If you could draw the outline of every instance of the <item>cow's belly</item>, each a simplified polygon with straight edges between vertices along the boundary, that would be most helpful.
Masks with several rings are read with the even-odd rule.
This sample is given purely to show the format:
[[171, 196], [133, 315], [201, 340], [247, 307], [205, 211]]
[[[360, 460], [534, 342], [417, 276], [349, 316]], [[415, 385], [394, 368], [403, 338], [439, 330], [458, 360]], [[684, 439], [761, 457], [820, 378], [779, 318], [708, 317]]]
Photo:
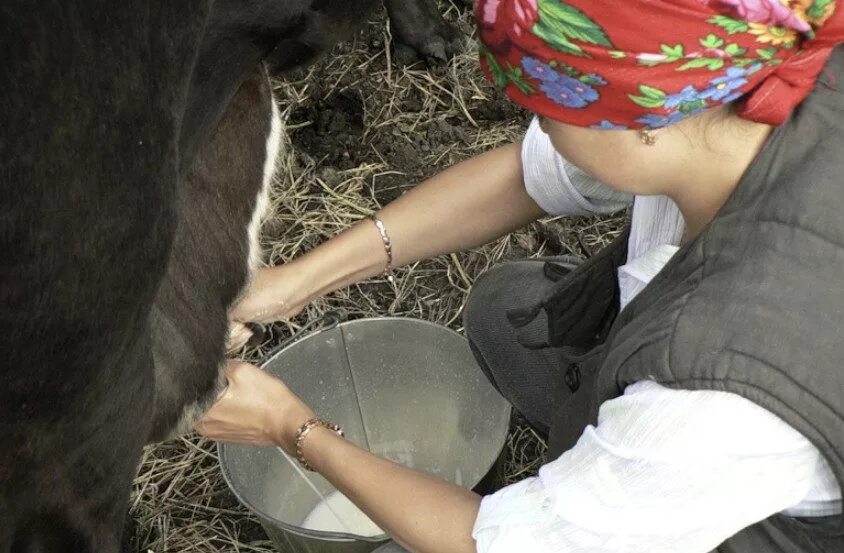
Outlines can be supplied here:
[[269, 194], [282, 141], [282, 123], [265, 74], [262, 68], [241, 87], [213, 135], [202, 148], [191, 172], [183, 184], [179, 200], [179, 226], [166, 277], [159, 292], [151, 317], [156, 371], [156, 414], [150, 441], [156, 441], [187, 431], [216, 398], [223, 385], [222, 371], [228, 327], [227, 313], [247, 285], [252, 272], [261, 264], [260, 225], [270, 205]]

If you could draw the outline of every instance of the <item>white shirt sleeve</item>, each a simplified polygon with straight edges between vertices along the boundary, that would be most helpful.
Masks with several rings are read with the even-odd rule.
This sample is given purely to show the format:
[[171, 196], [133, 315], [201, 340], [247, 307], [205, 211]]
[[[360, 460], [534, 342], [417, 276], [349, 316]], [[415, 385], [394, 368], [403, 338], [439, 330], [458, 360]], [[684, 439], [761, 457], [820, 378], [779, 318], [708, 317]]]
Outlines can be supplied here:
[[506, 488], [483, 500], [473, 533], [479, 553], [508, 553], [516, 551], [567, 553], [708, 553], [740, 530], [803, 501], [812, 490], [821, 464], [828, 466], [816, 448], [808, 440], [772, 413], [737, 395], [724, 392], [671, 390], [650, 381], [629, 386], [624, 395], [602, 405], [597, 427], [588, 427], [575, 447], [541, 469], [539, 476]]
[[521, 157], [526, 191], [531, 197], [546, 213], [557, 216], [607, 214], [620, 211], [628, 207], [633, 199], [632, 195], [614, 190], [567, 161], [557, 152], [549, 138], [541, 129], [538, 119], [534, 118], [523, 140]]

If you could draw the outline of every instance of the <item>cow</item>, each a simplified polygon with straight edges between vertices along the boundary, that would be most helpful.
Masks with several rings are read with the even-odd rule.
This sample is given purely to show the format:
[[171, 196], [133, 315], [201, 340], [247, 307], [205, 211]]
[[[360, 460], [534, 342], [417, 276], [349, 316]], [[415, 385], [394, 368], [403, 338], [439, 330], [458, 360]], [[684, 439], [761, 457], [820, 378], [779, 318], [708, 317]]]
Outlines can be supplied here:
[[[283, 132], [266, 69], [282, 72], [306, 65], [359, 26], [379, 0], [126, 0], [116, 3], [99, 0], [6, 0], [0, 7], [0, 46], [5, 56], [0, 75], [0, 355], [0, 553], [118, 552], [130, 486], [145, 444], [187, 429], [219, 393], [227, 330], [227, 312], [244, 289], [259, 257], [257, 235]], [[426, 0], [387, 0], [398, 42], [423, 59], [448, 55], [455, 37]]]

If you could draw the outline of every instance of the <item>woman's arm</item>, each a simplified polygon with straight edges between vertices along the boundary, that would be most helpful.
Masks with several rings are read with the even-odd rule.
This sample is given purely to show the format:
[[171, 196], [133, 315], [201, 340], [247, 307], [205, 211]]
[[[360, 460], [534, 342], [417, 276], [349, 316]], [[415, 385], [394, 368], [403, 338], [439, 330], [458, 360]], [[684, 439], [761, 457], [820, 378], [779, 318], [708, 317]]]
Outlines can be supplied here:
[[[805, 499], [813, 515], [798, 509], [799, 516], [831, 516], [841, 513], [841, 494], [833, 473], [815, 446], [779, 418], [748, 400], [728, 392], [671, 390], [649, 381], [629, 386], [624, 395], [602, 405], [598, 426], [588, 428], [573, 449], [543, 467], [542, 475], [504, 488], [482, 504], [475, 494], [369, 454], [326, 430], [314, 430], [303, 442], [306, 460], [409, 550], [419, 553], [510, 553], [516, 551], [594, 551], [598, 553], [629, 551], [677, 551], [700, 553], [711, 551], [740, 530], [783, 510], [798, 508]], [[278, 444], [292, 454], [298, 428], [314, 413], [279, 380], [251, 365], [231, 362], [228, 372], [229, 388], [197, 427], [211, 439], [264, 445]]]
[[[307, 462], [364, 511], [383, 529], [410, 551], [424, 553], [476, 553], [472, 532], [480, 505], [480, 497], [475, 493], [376, 456], [324, 429], [316, 428], [307, 435], [303, 449]], [[230, 361], [226, 369], [228, 387], [215, 405], [197, 425], [197, 430], [214, 440], [257, 445], [277, 445], [295, 457], [295, 443], [298, 430], [315, 413], [281, 381], [258, 368], [242, 362]]]
[[[386, 206], [379, 215], [391, 240], [395, 267], [442, 254], [476, 247], [524, 226], [542, 216], [543, 212], [526, 192], [523, 180], [520, 144], [511, 144], [463, 162], [426, 181]], [[315, 298], [381, 273], [384, 269], [387, 259], [381, 237], [373, 223], [366, 219], [291, 263], [260, 271], [246, 299], [234, 310], [233, 320], [265, 322], [291, 316]]]
[[[395, 265], [399, 266], [442, 254], [476, 247], [518, 229], [542, 216], [543, 212], [525, 190], [521, 158], [521, 143], [505, 146], [463, 162], [426, 181], [384, 208], [379, 216], [387, 228], [394, 246]], [[376, 257], [376, 271], [383, 268], [384, 254]]]
[[344, 440], [329, 430], [319, 428], [308, 434], [303, 449], [307, 462], [367, 514], [396, 541], [411, 552], [430, 553], [476, 553], [476, 548], [472, 533], [482, 498], [473, 492], [374, 455]]

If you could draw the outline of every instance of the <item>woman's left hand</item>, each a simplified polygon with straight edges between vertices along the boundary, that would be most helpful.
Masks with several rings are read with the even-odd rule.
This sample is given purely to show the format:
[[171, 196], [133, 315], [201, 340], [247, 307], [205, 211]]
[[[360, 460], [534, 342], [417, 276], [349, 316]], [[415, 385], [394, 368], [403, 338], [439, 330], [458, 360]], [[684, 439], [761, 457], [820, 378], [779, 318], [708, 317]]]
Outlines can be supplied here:
[[[325, 429], [316, 429], [305, 442], [307, 461], [341, 492], [353, 499], [359, 507], [412, 551], [449, 551], [470, 553], [477, 550], [471, 533], [480, 507], [480, 497], [472, 492], [431, 476], [378, 457]], [[279, 445], [290, 455], [295, 457], [295, 442], [298, 429], [314, 415], [313, 411], [277, 378], [254, 366], [240, 362], [230, 361], [226, 370], [230, 385], [217, 402], [197, 425], [197, 430], [213, 440], [261, 445]]]
[[218, 441], [264, 446], [276, 445], [281, 447], [289, 454], [295, 454], [295, 440], [299, 428], [311, 418], [315, 416], [313, 411], [280, 380], [257, 367], [240, 361], [228, 361], [226, 368], [228, 385], [215, 404], [196, 425], [196, 430], [206, 437]]

